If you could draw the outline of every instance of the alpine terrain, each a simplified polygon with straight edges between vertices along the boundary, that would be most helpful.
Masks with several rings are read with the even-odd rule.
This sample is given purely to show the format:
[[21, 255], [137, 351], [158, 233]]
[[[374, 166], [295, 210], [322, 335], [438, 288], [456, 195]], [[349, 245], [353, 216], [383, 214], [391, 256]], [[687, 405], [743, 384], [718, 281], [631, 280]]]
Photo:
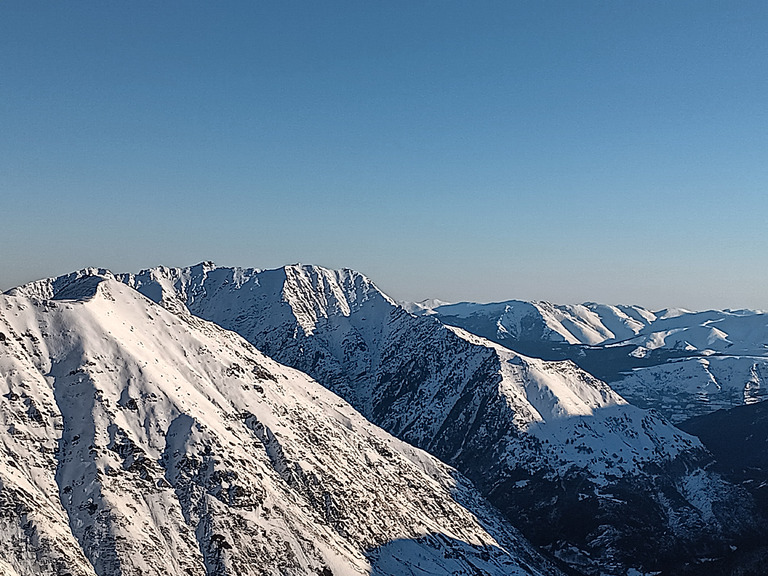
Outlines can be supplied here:
[[768, 397], [768, 313], [749, 310], [717, 310], [695, 312], [679, 309], [669, 309], [655, 312], [636, 306], [610, 306], [591, 303], [579, 305], [554, 305], [547, 302], [511, 301], [490, 304], [425, 302], [405, 305], [416, 313], [436, 316], [444, 323], [464, 328], [510, 348], [539, 357], [554, 359], [568, 358], [605, 380], [626, 399], [639, 406], [654, 408], [675, 423], [718, 410], [758, 402]]
[[[435, 574], [496, 575], [555, 575], [560, 574], [457, 471], [371, 424], [343, 400], [302, 373], [273, 361], [235, 334], [190, 314], [181, 306], [162, 308], [104, 270], [90, 269], [57, 279], [36, 282], [0, 295], [0, 542], [0, 571], [4, 576], [275, 575]], [[673, 448], [683, 453], [698, 446], [682, 434]], [[198, 290], [189, 303], [206, 301]]]
[[[713, 560], [728, 559], [759, 522], [750, 494], [710, 469], [713, 459], [698, 439], [675, 427], [658, 412], [634, 406], [603, 382], [570, 361], [549, 361], [521, 353], [476, 325], [450, 326], [437, 314], [414, 315], [381, 292], [368, 278], [354, 271], [295, 265], [273, 270], [221, 268], [207, 262], [187, 269], [159, 268], [117, 277], [171, 311], [186, 311], [234, 331], [274, 359], [305, 372], [348, 401], [367, 418], [401, 439], [425, 450], [464, 473], [492, 503], [534, 543], [582, 574], [621, 574], [657, 571], [672, 573], [705, 573]], [[636, 337], [651, 320], [635, 309], [624, 312], [629, 319], [615, 329], [623, 337]], [[533, 327], [536, 342], [553, 333]]]

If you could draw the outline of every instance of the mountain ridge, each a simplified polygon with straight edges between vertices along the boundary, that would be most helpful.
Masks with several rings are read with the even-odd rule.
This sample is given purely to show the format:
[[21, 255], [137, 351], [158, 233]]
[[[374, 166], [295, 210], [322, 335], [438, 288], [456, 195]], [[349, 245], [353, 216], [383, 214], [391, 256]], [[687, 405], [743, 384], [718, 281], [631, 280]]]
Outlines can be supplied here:
[[768, 314], [758, 310], [713, 310], [696, 312], [680, 309], [667, 309], [655, 312], [632, 306], [608, 306], [591, 303], [572, 306], [554, 305], [544, 302], [511, 301], [488, 304], [463, 303], [420, 308], [419, 313], [437, 317], [444, 323], [460, 327], [522, 353], [546, 359], [569, 359], [608, 382], [619, 393], [638, 406], [657, 409], [673, 422], [680, 422], [691, 417], [768, 398]]
[[[391, 432], [460, 468], [538, 543], [587, 573], [600, 569], [622, 573], [635, 561], [650, 567], [658, 554], [674, 564], [674, 549], [693, 556], [720, 547], [748, 524], [749, 497], [736, 490], [704, 470], [709, 458], [697, 440], [677, 431], [655, 413], [631, 406], [606, 386], [604, 398], [590, 411], [530, 427], [542, 415], [535, 403], [563, 407], [556, 384], [558, 377], [569, 383], [560, 392], [584, 385], [584, 392], [605, 386], [570, 362], [548, 363], [500, 348], [475, 336], [457, 333], [434, 318], [412, 316], [358, 273], [341, 275], [319, 267], [295, 266], [243, 275], [243, 269], [227, 268], [205, 271], [196, 267], [177, 269], [159, 283], [151, 270], [119, 277], [145, 294], [162, 293], [161, 300], [175, 300], [189, 306], [190, 311], [237, 332], [270, 355], [308, 373], [355, 405], [362, 413]], [[624, 521], [645, 508], [641, 531]], [[607, 436], [616, 439], [614, 453], [598, 447]]]
[[377, 429], [340, 399], [301, 373], [275, 363], [236, 335], [194, 316], [169, 312], [116, 280], [113, 274], [92, 269], [59, 281], [46, 281], [0, 296], [0, 425], [9, 433], [0, 437], [0, 531], [10, 553], [0, 565], [11, 574], [49, 573], [72, 576], [154, 574], [356, 574], [395, 575], [420, 564], [439, 574], [558, 574], [549, 564], [458, 475], [437, 460]]

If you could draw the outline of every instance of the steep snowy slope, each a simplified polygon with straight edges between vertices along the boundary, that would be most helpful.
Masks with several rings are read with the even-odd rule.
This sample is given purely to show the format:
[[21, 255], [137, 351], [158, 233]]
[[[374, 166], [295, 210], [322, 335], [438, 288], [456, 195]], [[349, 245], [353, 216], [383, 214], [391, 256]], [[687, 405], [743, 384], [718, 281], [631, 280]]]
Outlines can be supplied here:
[[630, 405], [603, 383], [568, 362], [547, 362], [523, 356], [459, 329], [449, 328], [431, 316], [414, 317], [378, 290], [370, 280], [350, 270], [333, 271], [311, 266], [293, 266], [267, 271], [221, 268], [206, 264], [184, 269], [154, 269], [120, 279], [169, 308], [187, 307], [196, 314], [235, 331], [278, 360], [303, 370], [342, 396], [378, 425], [458, 467], [533, 540], [585, 572], [624, 574], [629, 568], [656, 569], [729, 550], [727, 544], [751, 524], [749, 497], [703, 469], [709, 459], [698, 440], [674, 428], [656, 414]]
[[455, 471], [370, 424], [345, 402], [303, 374], [263, 356], [240, 337], [182, 311], [171, 313], [99, 270], [89, 270], [53, 281], [41, 281], [0, 297], [0, 540], [4, 546], [0, 570], [8, 575], [56, 574], [60, 576], [205, 575], [395, 575], [413, 573], [446, 574], [553, 574], [557, 573]]
[[460, 327], [518, 351], [549, 359], [570, 359], [608, 381], [612, 387], [633, 404], [656, 409], [674, 422], [721, 409], [763, 400], [768, 394], [768, 314], [753, 310], [695, 312], [679, 309], [669, 309], [654, 313], [636, 306], [606, 306], [592, 303], [568, 306], [537, 302], [508, 301], [494, 304], [465, 303], [448, 305], [430, 302], [410, 306], [419, 313], [436, 316], [444, 323]]

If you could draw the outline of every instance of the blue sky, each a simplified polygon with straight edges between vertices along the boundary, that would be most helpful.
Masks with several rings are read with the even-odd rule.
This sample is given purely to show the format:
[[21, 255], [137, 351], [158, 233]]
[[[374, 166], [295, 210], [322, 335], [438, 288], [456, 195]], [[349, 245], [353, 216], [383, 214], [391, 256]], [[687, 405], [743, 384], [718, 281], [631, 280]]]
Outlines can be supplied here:
[[272, 267], [298, 262], [359, 269], [396, 298], [491, 301], [511, 298], [641, 304], [651, 307], [768, 307], [768, 4], [761, 2], [377, 2], [29, 2], [0, 2], [0, 288], [93, 265], [124, 272], [160, 264], [184, 266], [210, 259], [222, 265]]

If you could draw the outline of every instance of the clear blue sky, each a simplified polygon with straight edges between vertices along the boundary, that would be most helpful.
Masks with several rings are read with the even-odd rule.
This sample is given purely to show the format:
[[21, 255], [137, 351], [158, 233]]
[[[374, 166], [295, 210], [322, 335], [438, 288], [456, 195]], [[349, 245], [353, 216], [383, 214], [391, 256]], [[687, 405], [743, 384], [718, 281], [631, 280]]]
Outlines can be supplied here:
[[68, 1], [30, 2], [10, 0], [0, 3], [0, 288], [93, 265], [126, 272], [159, 264], [183, 266], [209, 259], [223, 265], [272, 267], [298, 262], [359, 269], [397, 299], [489, 300], [514, 298], [642, 304], [651, 307], [768, 307], [768, 2], [683, 1], [435, 2]]

